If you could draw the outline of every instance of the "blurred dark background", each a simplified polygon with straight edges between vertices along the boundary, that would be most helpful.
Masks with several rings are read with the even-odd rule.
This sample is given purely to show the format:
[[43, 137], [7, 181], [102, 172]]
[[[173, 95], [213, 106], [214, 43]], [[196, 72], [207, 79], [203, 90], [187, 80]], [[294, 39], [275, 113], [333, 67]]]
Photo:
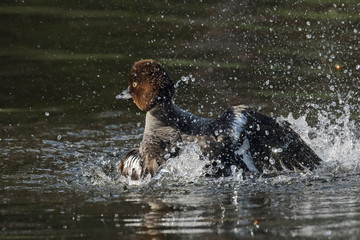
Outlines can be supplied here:
[[126, 87], [129, 68], [138, 59], [150, 58], [160, 61], [167, 67], [174, 81], [184, 80], [179, 86], [176, 102], [184, 108], [205, 116], [211, 116], [219, 113], [230, 104], [247, 104], [269, 113], [274, 112], [278, 115], [293, 112], [297, 117], [304, 114], [315, 115], [319, 108], [323, 109], [339, 107], [339, 99], [349, 102], [355, 109], [359, 102], [359, 72], [360, 4], [356, 1], [316, 1], [312, 0], [290, 1], [155, 1], [41, 1], [37, 0], [19, 1], [4, 1], [0, 5], [0, 121], [13, 123], [27, 121], [35, 115], [43, 117], [45, 112], [57, 114], [113, 111], [130, 109], [136, 111], [132, 103], [115, 102], [114, 96]]

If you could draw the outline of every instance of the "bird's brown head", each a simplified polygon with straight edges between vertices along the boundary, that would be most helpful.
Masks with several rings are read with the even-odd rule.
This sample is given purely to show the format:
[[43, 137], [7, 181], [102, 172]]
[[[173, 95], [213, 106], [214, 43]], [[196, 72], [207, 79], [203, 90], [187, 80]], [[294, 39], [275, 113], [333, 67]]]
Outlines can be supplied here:
[[174, 87], [173, 83], [171, 79], [163, 67], [157, 62], [153, 60], [140, 60], [133, 65], [131, 69], [128, 89], [121, 94], [116, 97], [122, 99], [127, 99], [132, 98], [135, 103], [140, 110], [144, 111], [148, 111], [155, 107], [157, 104], [165, 102], [170, 102], [172, 97], [174, 93]]

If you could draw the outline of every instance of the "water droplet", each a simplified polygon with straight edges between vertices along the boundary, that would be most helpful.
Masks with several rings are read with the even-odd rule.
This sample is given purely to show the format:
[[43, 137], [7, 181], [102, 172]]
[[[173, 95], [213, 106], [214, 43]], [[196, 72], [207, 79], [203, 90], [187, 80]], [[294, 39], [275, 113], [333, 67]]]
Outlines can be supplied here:
[[310, 132], [308, 132], [308, 137], [311, 139], [313, 139], [317, 137], [317, 133], [312, 131]]
[[275, 164], [275, 161], [272, 157], [271, 159], [270, 157], [269, 162], [271, 165]]
[[51, 114], [49, 112], [45, 112], [45, 116], [47, 117]]
[[307, 34], [306, 37], [307, 39], [311, 39], [312, 37], [312, 35], [311, 34]]
[[57, 137], [57, 141], [58, 139], [60, 141], [62, 138], [61, 134], [60, 136], [59, 134]]
[[272, 152], [276, 154], [279, 153], [280, 153], [284, 150], [281, 148], [272, 148]]

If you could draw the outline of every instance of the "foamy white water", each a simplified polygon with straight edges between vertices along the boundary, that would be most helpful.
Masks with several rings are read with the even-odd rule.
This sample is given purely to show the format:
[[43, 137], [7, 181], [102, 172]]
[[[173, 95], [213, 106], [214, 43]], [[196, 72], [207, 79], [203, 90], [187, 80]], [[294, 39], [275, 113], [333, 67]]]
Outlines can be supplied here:
[[349, 105], [345, 105], [342, 113], [334, 120], [329, 116], [333, 114], [321, 110], [318, 114], [318, 123], [313, 128], [306, 122], [306, 116], [302, 116], [295, 120], [291, 113], [284, 119], [292, 124], [293, 129], [300, 134], [300, 135], [322, 159], [325, 163], [319, 168], [325, 173], [334, 173], [332, 174], [341, 173], [350, 173], [348, 174], [358, 173], [360, 169], [360, 142], [357, 133], [358, 129], [355, 121], [350, 119], [351, 114]]

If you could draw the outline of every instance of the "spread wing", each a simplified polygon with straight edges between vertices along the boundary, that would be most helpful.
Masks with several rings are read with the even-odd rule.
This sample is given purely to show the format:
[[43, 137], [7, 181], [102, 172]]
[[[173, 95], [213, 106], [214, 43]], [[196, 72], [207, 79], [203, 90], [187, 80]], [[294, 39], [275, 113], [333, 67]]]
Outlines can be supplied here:
[[242, 139], [244, 139], [244, 145], [247, 141], [249, 145], [249, 157], [253, 162], [254, 167], [259, 171], [268, 170], [272, 170], [276, 171], [281, 170], [297, 171], [310, 170], [314, 169], [322, 160], [317, 155], [291, 127], [288, 122], [276, 120], [270, 117], [261, 114], [255, 111], [243, 110], [242, 112], [246, 118]]

